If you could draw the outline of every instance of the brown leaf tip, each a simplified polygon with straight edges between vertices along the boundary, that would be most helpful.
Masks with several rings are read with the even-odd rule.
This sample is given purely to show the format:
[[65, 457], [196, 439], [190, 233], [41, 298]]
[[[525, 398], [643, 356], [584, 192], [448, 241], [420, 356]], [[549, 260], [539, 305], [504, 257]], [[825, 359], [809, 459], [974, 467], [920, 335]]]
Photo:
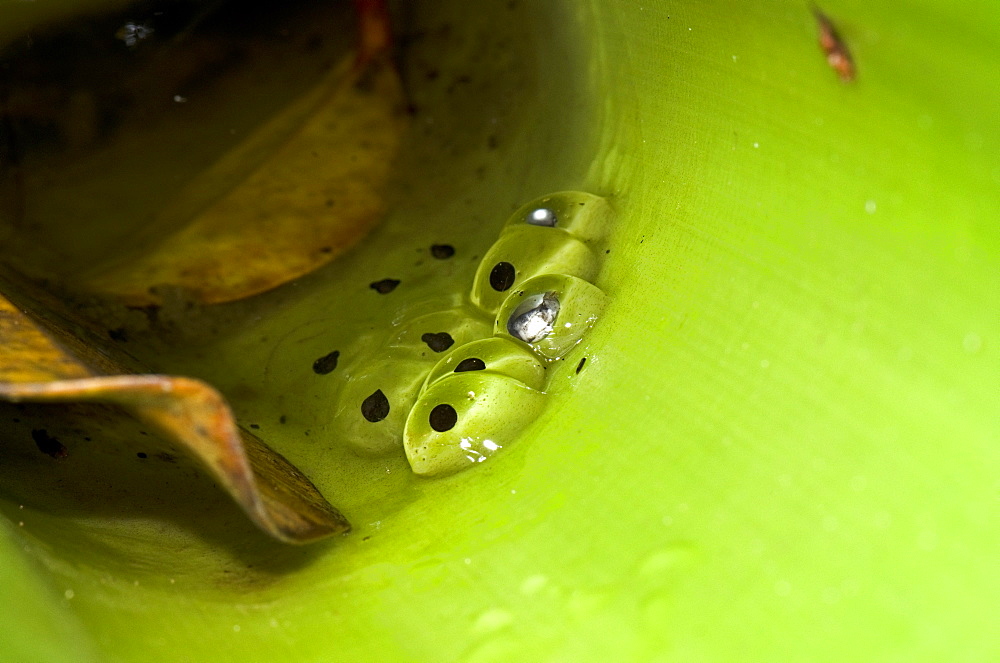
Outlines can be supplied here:
[[856, 70], [853, 59], [845, 43], [839, 34], [831, 19], [816, 7], [812, 7], [819, 29], [819, 44], [825, 55], [828, 63], [834, 70], [842, 81], [847, 82], [853, 81], [856, 76]]

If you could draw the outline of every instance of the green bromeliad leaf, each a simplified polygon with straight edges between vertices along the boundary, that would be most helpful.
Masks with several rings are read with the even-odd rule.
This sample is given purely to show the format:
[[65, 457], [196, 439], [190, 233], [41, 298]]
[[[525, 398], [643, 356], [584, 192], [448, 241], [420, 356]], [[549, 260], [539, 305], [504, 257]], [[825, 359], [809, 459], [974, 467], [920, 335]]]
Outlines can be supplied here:
[[[27, 607], [3, 622], [3, 649], [38, 657], [75, 648], [100, 660], [476, 661], [995, 660], [997, 418], [1000, 387], [1000, 320], [997, 316], [1000, 188], [1000, 71], [1000, 6], [986, 0], [958, 5], [916, 0], [884, 6], [846, 0], [819, 7], [852, 55], [855, 79], [842, 81], [811, 7], [798, 2], [470, 3], [450, 1], [399, 4], [401, 70], [416, 114], [402, 141], [388, 216], [356, 249], [290, 287], [214, 310], [165, 307], [155, 326], [143, 312], [122, 313], [129, 350], [149, 365], [208, 380], [230, 399], [235, 412], [329, 494], [355, 526], [350, 535], [309, 549], [283, 547], [240, 527], [195, 484], [194, 523], [156, 509], [24, 508], [6, 499], [4, 589]], [[607, 294], [606, 309], [582, 341], [546, 372], [546, 406], [511, 446], [474, 470], [441, 479], [414, 478], [403, 455], [360, 455], [340, 437], [336, 412], [343, 386], [379, 362], [396, 321], [461, 310], [478, 268], [513, 212], [537, 197], [564, 190], [588, 191], [610, 201], [613, 223], [594, 283]], [[6, 411], [0, 429], [6, 441], [22, 433]], [[164, 330], [183, 319], [185, 344]], [[396, 282], [384, 295], [370, 284]]]

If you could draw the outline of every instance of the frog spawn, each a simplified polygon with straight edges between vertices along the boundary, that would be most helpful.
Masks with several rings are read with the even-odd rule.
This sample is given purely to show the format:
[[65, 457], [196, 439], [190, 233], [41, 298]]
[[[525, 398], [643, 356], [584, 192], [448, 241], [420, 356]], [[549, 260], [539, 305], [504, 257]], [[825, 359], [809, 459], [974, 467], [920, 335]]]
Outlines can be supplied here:
[[520, 208], [510, 217], [477, 269], [469, 299], [475, 310], [465, 306], [420, 316], [407, 323], [380, 349], [381, 359], [352, 374], [338, 401], [337, 422], [344, 439], [362, 453], [386, 454], [402, 445], [414, 473], [426, 476], [446, 475], [480, 463], [509, 444], [544, 410], [548, 365], [565, 357], [581, 340], [603, 310], [605, 296], [592, 282], [600, 267], [593, 245], [601, 240], [610, 219], [610, 208], [603, 198], [580, 192], [563, 192], [542, 197]]

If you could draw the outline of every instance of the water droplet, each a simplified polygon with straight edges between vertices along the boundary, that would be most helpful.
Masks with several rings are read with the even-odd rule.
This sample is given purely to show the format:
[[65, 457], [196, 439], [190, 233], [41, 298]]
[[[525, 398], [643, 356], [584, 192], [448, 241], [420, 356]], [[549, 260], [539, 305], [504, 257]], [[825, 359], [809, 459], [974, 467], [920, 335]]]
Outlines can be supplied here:
[[509, 611], [501, 608], [494, 608], [486, 611], [477, 618], [472, 629], [474, 633], [482, 635], [497, 632], [512, 623], [513, 617]]
[[520, 586], [520, 592], [528, 597], [536, 594], [544, 588], [548, 583], [548, 579], [545, 575], [539, 574], [535, 574], [524, 579]]
[[982, 339], [978, 334], [970, 332], [963, 339], [963, 347], [966, 352], [970, 354], [976, 354], [982, 349], [983, 345]]
[[869, 200], [865, 202], [865, 210], [867, 214], [874, 214], [877, 209], [877, 205], [875, 200]]
[[66, 589], [64, 593], [64, 597], [68, 600], [74, 599], [75, 595], [75, 594], [74, 590], [70, 589]]
[[675, 547], [669, 548], [657, 551], [649, 555], [641, 564], [639, 568], [639, 576], [646, 578], [654, 578], [662, 576], [675, 569], [679, 566], [690, 556], [690, 552], [680, 545]]

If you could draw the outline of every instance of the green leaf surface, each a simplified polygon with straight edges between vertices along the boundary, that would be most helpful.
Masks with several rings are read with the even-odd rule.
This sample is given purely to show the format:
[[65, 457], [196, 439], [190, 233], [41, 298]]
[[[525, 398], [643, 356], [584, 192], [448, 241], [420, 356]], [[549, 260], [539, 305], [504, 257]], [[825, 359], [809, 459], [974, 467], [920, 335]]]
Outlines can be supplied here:
[[[359, 661], [982, 661], [996, 658], [998, 416], [1000, 412], [1000, 223], [1000, 68], [1000, 5], [988, 0], [958, 4], [915, 0], [883, 6], [846, 0], [822, 6], [854, 54], [858, 79], [845, 85], [825, 62], [810, 6], [795, 2], [591, 2], [514, 8], [416, 2], [404, 17], [427, 35], [410, 60], [432, 57], [444, 80], [466, 70], [492, 72], [494, 86], [456, 97], [429, 83], [412, 91], [425, 110], [408, 138], [395, 210], [355, 253], [267, 301], [273, 308], [183, 356], [161, 357], [220, 387], [243, 420], [261, 421], [262, 436], [317, 483], [356, 526], [347, 538], [292, 552], [246, 534], [214, 537], [155, 517], [120, 523], [95, 514], [64, 518], [2, 506], [17, 528], [3, 577], [46, 618], [34, 621], [27, 609], [4, 617], [0, 639], [31, 651], [30, 624], [82, 626], [103, 660]], [[402, 459], [355, 458], [333, 439], [331, 388], [308, 369], [336, 337], [337, 302], [361, 302], [353, 313], [375, 320], [387, 300], [358, 298], [344, 290], [391, 275], [404, 308], [442, 296], [441, 273], [463, 293], [507, 215], [528, 199], [568, 188], [608, 195], [616, 219], [597, 284], [609, 295], [606, 311], [582, 344], [549, 374], [548, 407], [514, 445], [482, 467], [437, 481], [412, 478]], [[418, 247], [454, 240], [457, 261], [436, 266], [435, 279], [396, 273]], [[511, 40], [485, 60], [470, 62], [486, 34]], [[271, 338], [266, 360], [247, 353]]]

